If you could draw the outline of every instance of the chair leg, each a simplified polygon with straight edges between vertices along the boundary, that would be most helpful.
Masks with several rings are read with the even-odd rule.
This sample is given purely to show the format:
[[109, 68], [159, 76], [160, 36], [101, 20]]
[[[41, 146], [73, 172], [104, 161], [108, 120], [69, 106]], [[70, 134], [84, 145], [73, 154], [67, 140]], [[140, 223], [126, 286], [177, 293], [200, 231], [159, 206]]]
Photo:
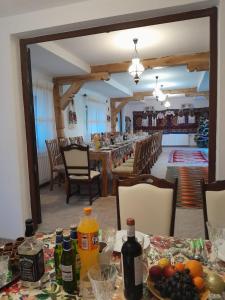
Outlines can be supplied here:
[[78, 183], [77, 187], [77, 191], [79, 195], [80, 193], [80, 185]]
[[91, 180], [88, 184], [89, 194], [89, 202], [91, 206], [92, 204], [92, 189]]
[[117, 177], [113, 176], [112, 183], [112, 195], [116, 195], [116, 178]]
[[50, 191], [54, 190], [53, 189], [54, 181], [53, 175], [53, 171], [51, 171], [50, 178]]
[[101, 188], [100, 175], [97, 180], [98, 188], [99, 195], [101, 198]]
[[69, 199], [71, 195], [71, 185], [67, 178], [66, 179], [66, 183], [65, 181], [66, 189], [66, 195], [67, 193], [66, 199], [66, 203], [69, 204]]

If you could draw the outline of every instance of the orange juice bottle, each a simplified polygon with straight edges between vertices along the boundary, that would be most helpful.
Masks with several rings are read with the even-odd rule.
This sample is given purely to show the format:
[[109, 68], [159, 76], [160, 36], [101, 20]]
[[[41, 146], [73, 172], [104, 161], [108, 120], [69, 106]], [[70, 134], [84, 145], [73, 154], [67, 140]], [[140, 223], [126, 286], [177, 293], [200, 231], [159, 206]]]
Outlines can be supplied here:
[[96, 219], [92, 214], [92, 208], [90, 207], [86, 207], [88, 208], [84, 208], [84, 213], [83, 217], [82, 217], [77, 229], [78, 237], [78, 251], [80, 256], [81, 264], [80, 279], [82, 280], [85, 276], [90, 268], [98, 263], [99, 248], [98, 237], [99, 225]]

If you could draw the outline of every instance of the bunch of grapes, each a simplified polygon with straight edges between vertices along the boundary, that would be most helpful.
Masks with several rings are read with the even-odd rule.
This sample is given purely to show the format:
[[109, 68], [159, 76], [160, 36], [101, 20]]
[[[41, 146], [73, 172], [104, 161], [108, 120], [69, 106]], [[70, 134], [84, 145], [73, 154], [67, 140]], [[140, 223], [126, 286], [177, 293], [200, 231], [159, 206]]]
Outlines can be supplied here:
[[184, 272], [176, 272], [173, 276], [168, 278], [164, 277], [162, 277], [159, 281], [155, 282], [155, 288], [159, 291], [161, 296], [166, 298], [170, 298], [172, 300], [200, 300], [200, 297], [197, 290], [192, 281], [192, 279], [189, 273], [190, 273], [188, 269], [185, 269]]

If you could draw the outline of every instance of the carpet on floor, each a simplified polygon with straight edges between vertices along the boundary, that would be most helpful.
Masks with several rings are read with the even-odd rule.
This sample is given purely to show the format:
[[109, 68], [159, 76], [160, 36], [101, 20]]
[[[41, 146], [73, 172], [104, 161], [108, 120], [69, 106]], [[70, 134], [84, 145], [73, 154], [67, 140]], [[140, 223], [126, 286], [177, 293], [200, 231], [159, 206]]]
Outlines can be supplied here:
[[208, 167], [180, 167], [169, 166], [167, 169], [166, 180], [173, 182], [175, 178], [178, 178], [178, 188], [177, 203], [177, 207], [188, 208], [202, 208], [203, 204], [202, 199], [202, 194], [200, 181], [203, 177], [206, 182], [208, 178]]
[[204, 163], [208, 163], [208, 156], [206, 152], [205, 151], [197, 150], [174, 150], [170, 152], [168, 162], [171, 163], [182, 163], [189, 164]]

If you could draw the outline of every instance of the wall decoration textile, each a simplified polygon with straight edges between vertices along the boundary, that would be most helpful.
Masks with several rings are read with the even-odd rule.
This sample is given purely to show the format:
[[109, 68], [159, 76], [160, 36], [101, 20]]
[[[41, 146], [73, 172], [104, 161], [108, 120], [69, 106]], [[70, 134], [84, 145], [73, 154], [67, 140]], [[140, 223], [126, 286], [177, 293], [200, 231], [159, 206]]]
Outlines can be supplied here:
[[196, 133], [199, 125], [200, 118], [208, 119], [209, 113], [209, 107], [204, 108], [182, 109], [183, 110], [175, 109], [171, 109], [159, 111], [133, 111], [133, 128], [134, 132], [142, 130], [147, 132], [156, 130], [163, 130], [163, 133]]

